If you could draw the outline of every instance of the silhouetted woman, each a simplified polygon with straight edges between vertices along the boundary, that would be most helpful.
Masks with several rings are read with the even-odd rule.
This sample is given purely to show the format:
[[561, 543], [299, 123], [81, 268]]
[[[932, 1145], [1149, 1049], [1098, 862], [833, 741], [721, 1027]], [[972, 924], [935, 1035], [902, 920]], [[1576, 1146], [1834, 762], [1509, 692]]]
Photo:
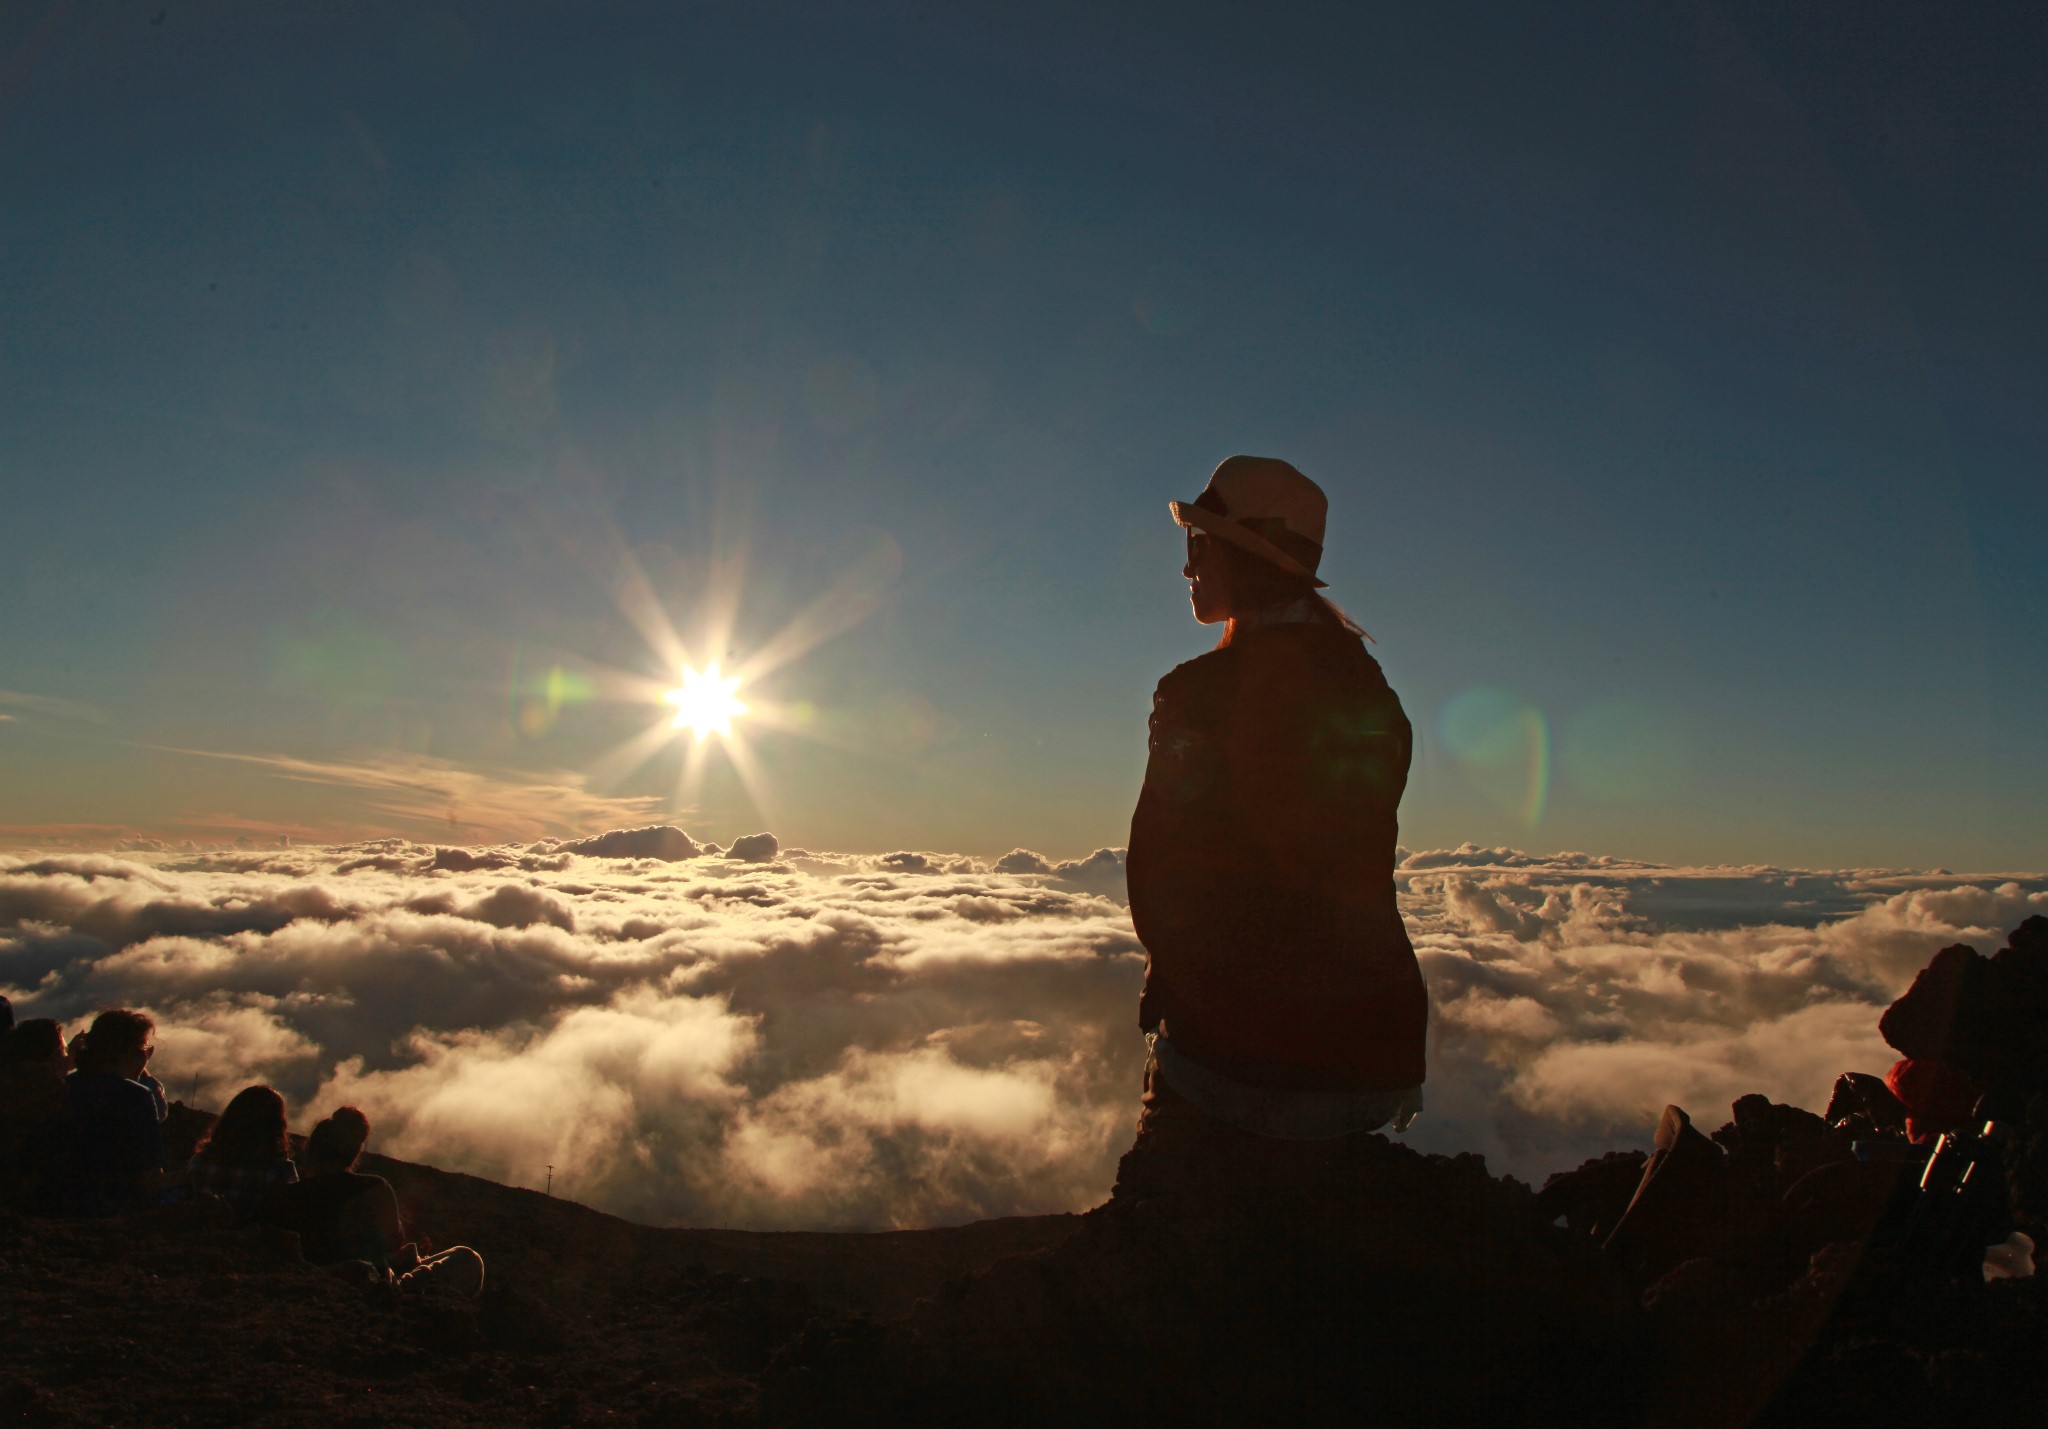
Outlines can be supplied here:
[[191, 1160], [190, 1188], [222, 1197], [244, 1219], [255, 1216], [270, 1202], [280, 1187], [297, 1182], [298, 1173], [289, 1151], [287, 1115], [281, 1094], [266, 1085], [252, 1085], [236, 1094], [198, 1145]]
[[382, 1177], [356, 1171], [370, 1131], [368, 1119], [358, 1108], [343, 1106], [314, 1126], [302, 1147], [306, 1178], [280, 1191], [265, 1213], [266, 1222], [299, 1234], [302, 1254], [313, 1265], [334, 1266], [351, 1279], [358, 1273], [414, 1289], [437, 1283], [469, 1297], [478, 1294], [485, 1280], [482, 1256], [466, 1245], [436, 1253], [428, 1245], [408, 1240], [392, 1185]]
[[39, 1017], [18, 1023], [0, 1042], [0, 1203], [22, 1209], [40, 1208], [49, 1184], [59, 1171], [67, 1098], [65, 1078], [71, 1064], [60, 1023]]
[[1217, 648], [1171, 671], [1155, 689], [1146, 776], [1130, 834], [1127, 866], [1132, 917], [1148, 958], [1139, 1022], [1154, 1044], [1147, 1076], [1146, 1119], [1190, 1108], [1246, 1133], [1311, 1141], [1406, 1124], [1421, 1105], [1428, 998], [1394, 898], [1397, 815], [1411, 756], [1410, 723], [1354, 624], [1317, 592], [1327, 500], [1315, 484], [1282, 460], [1238, 456], [1224, 460], [1194, 503], [1172, 502], [1173, 518], [1187, 530], [1191, 604], [1198, 622], [1226, 624]]

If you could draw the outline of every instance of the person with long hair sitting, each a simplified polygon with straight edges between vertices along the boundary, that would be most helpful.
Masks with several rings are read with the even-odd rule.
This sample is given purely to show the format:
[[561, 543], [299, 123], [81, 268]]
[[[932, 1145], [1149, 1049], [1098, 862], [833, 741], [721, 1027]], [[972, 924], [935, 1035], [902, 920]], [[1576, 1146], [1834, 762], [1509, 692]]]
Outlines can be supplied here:
[[1130, 914], [1148, 959], [1138, 1021], [1152, 1044], [1141, 1129], [1172, 1121], [1256, 1161], [1284, 1142], [1329, 1142], [1407, 1123], [1420, 1108], [1428, 998], [1395, 898], [1396, 817], [1411, 757], [1411, 726], [1357, 625], [1319, 593], [1327, 500], [1318, 486], [1285, 461], [1236, 455], [1219, 464], [1197, 500], [1170, 504], [1187, 537], [1186, 576], [1195, 620], [1225, 626], [1217, 648], [1168, 672], [1155, 689], [1145, 779], [1130, 831], [1127, 864]]
[[197, 1145], [190, 1164], [190, 1187], [196, 1192], [212, 1194], [227, 1202], [241, 1219], [249, 1219], [265, 1207], [280, 1188], [298, 1181], [297, 1168], [289, 1153], [288, 1124], [283, 1098], [271, 1087], [258, 1084], [243, 1089], [235, 1095]]
[[0, 1042], [0, 1203], [29, 1210], [41, 1206], [63, 1147], [62, 1130], [67, 1104], [66, 1075], [72, 1066], [61, 1025], [51, 1019], [31, 1018], [18, 1023]]
[[481, 1291], [485, 1270], [481, 1255], [464, 1245], [436, 1253], [407, 1238], [393, 1188], [385, 1178], [356, 1171], [370, 1130], [368, 1118], [355, 1107], [343, 1106], [314, 1126], [300, 1153], [303, 1179], [279, 1189], [262, 1216], [268, 1223], [298, 1233], [304, 1258], [315, 1265], [339, 1267], [411, 1288], [438, 1285], [472, 1297]]
[[107, 1009], [96, 1017], [82, 1047], [73, 1039], [77, 1068], [66, 1077], [65, 1156], [56, 1209], [62, 1214], [84, 1217], [120, 1215], [158, 1203], [181, 1176], [167, 1174], [157, 1098], [141, 1080], [154, 1050], [154, 1022], [145, 1014], [127, 1009]]

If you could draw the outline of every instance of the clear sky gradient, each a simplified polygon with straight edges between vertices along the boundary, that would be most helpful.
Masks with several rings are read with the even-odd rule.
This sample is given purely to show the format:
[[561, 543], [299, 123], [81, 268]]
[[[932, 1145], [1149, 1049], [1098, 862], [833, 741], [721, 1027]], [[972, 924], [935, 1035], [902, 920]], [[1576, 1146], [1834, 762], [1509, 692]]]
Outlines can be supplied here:
[[[1504, 843], [1684, 860], [2025, 869], [2045, 862], [2048, 333], [2048, 7], [2026, 4], [1155, 5], [15, 3], [0, 5], [0, 830], [8, 841], [400, 833], [478, 838], [657, 814], [720, 840], [761, 827], [809, 847], [1074, 853], [1124, 841], [1153, 680], [1209, 642], [1188, 617], [1167, 503], [1236, 451], [1288, 457], [1329, 491], [1331, 593], [1366, 626], [1419, 731], [1403, 841]], [[817, 642], [746, 691], [795, 729], [746, 724], [752, 791], [717, 749], [686, 789], [683, 739], [613, 754], [664, 714], [622, 675], [668, 684], [634, 572], [694, 656], [744, 664], [795, 622]], [[738, 608], [715, 653], [719, 591]]]

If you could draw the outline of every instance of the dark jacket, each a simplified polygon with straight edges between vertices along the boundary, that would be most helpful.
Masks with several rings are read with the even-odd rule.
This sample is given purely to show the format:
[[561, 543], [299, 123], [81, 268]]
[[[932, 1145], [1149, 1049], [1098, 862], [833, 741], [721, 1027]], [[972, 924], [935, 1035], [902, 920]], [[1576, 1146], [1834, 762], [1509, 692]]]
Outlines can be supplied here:
[[299, 1233], [303, 1258], [315, 1266], [347, 1260], [362, 1260], [386, 1269], [389, 1257], [401, 1247], [405, 1239], [394, 1190], [384, 1178], [352, 1171], [328, 1171], [279, 1187], [261, 1215], [268, 1224]]
[[148, 1174], [165, 1168], [163, 1141], [152, 1093], [138, 1082], [109, 1073], [72, 1072], [65, 1080], [66, 1101], [64, 1170], [58, 1191], [61, 1214], [84, 1217], [112, 1216], [141, 1208], [145, 1202], [143, 1184]]
[[1423, 1083], [1427, 996], [1395, 899], [1396, 816], [1411, 758], [1411, 728], [1398, 699], [1360, 640], [1330, 622], [1244, 628], [1230, 644], [1178, 667], [1159, 682], [1154, 697], [1147, 773], [1130, 834], [1127, 868], [1132, 917], [1148, 958], [1139, 1024], [1149, 1030], [1164, 1021], [1177, 1050], [1241, 1082], [1276, 1087], [1405, 1088]]

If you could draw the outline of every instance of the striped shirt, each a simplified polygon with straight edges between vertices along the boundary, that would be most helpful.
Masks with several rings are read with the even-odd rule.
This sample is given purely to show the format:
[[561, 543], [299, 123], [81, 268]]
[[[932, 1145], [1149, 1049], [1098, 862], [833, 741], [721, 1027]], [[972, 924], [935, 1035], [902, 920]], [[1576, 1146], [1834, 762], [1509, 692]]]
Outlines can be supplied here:
[[299, 1180], [295, 1164], [291, 1159], [282, 1157], [251, 1165], [233, 1165], [201, 1155], [193, 1157], [190, 1168], [190, 1186], [194, 1191], [213, 1194], [227, 1201], [240, 1217], [247, 1218], [262, 1210], [276, 1190]]

